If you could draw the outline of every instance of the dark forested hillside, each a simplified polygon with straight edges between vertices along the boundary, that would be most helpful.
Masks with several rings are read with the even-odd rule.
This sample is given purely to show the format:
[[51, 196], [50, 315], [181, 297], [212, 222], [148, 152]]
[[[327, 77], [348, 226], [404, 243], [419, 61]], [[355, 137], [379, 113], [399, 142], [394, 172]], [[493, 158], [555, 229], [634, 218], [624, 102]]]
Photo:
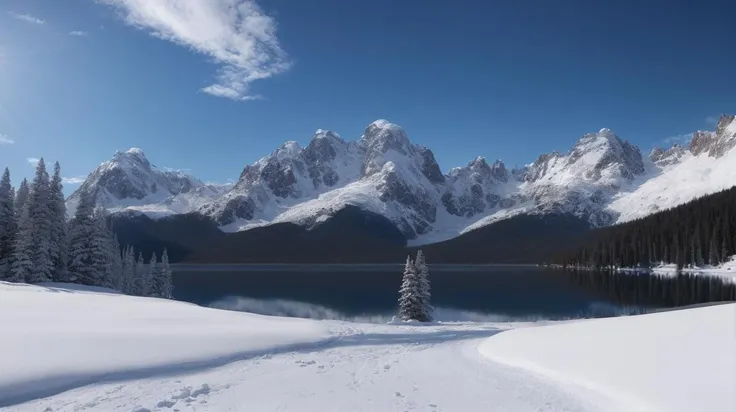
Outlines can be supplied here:
[[117, 235], [120, 244], [134, 247], [137, 253], [142, 253], [147, 261], [154, 252], [160, 255], [167, 248], [171, 262], [179, 262], [195, 250], [200, 249], [225, 237], [224, 233], [207, 217], [195, 213], [178, 215], [154, 220], [142, 214], [125, 213], [112, 215], [109, 218], [111, 227]]
[[641, 219], [614, 226], [590, 231], [583, 240], [583, 246], [557, 257], [556, 262], [565, 265], [578, 265], [594, 267], [607, 267], [611, 266], [628, 267], [640, 265], [646, 266], [659, 262], [675, 263], [681, 268], [687, 265], [701, 266], [707, 264], [715, 265], [728, 260], [736, 253], [736, 187], [648, 216]]
[[276, 224], [230, 234], [194, 252], [184, 261], [202, 263], [401, 263], [408, 254], [415, 254], [418, 249], [423, 249], [431, 263], [538, 263], [564, 251], [564, 246], [577, 239], [590, 228], [585, 221], [568, 215], [519, 216], [489, 225], [443, 242], [415, 247], [407, 247], [403, 236], [387, 218], [354, 208], [345, 208], [330, 219], [310, 230], [291, 223]]

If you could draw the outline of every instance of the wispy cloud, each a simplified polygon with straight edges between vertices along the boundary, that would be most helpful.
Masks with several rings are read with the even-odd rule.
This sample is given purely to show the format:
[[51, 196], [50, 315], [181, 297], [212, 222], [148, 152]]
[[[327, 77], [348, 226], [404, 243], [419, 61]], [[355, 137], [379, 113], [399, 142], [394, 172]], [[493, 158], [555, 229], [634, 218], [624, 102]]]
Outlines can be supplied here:
[[719, 120], [719, 116], [707, 116], [705, 120], [706, 124], [710, 126], [716, 126]]
[[29, 14], [21, 14], [13, 12], [8, 12], [9, 15], [16, 19], [30, 23], [40, 25], [46, 24], [45, 20], [43, 20], [39, 18]]
[[86, 176], [79, 175], [81, 176], [67, 177], [63, 177], [62, 180], [63, 183], [66, 184], [74, 185], [83, 183], [86, 179]]
[[84, 37], [88, 36], [88, 32], [84, 31], [70, 31], [68, 34], [71, 36]]
[[217, 82], [200, 90], [206, 93], [235, 100], [255, 100], [260, 96], [250, 94], [250, 85], [257, 80], [266, 79], [290, 69], [290, 61], [280, 45], [276, 35], [277, 24], [274, 18], [267, 16], [254, 0], [114, 0], [96, 0], [112, 6], [122, 13], [127, 23], [162, 39], [187, 47], [212, 58], [219, 66]]
[[30, 157], [26, 159], [28, 163], [35, 166], [39, 161], [39, 159], [38, 158]]
[[669, 145], [676, 144], [684, 144], [692, 138], [692, 133], [684, 133], [686, 134], [682, 134], [670, 136], [663, 139], [662, 138], [662, 142]]
[[0, 144], [14, 144], [15, 142], [15, 140], [4, 134], [0, 133]]

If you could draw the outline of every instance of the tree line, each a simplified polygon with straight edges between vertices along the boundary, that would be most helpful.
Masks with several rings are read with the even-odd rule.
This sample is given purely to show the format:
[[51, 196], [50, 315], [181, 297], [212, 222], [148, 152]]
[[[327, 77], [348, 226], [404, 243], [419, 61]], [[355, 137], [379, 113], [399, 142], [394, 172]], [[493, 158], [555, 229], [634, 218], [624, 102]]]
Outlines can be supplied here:
[[166, 249], [162, 253], [160, 265], [154, 252], [147, 267], [141, 254], [136, 258], [133, 247], [121, 248], [115, 234], [107, 222], [107, 214], [103, 207], [96, 207], [96, 194], [85, 191], [81, 193], [79, 203], [72, 218], [68, 219], [63, 189], [60, 165], [55, 163], [53, 176], [49, 176], [43, 157], [38, 162], [33, 180], [30, 184], [24, 178], [17, 190], [11, 185], [10, 172], [6, 167], [0, 181], [0, 281], [27, 283], [62, 282], [111, 288], [133, 295], [172, 298], [172, 274]]
[[663, 263], [675, 263], [680, 270], [686, 267], [702, 268], [706, 265], [714, 266], [729, 261], [736, 253], [736, 187], [734, 187], [646, 217], [622, 224], [590, 231], [579, 248], [558, 256], [554, 263], [563, 265], [594, 268], [637, 267], [648, 267]]

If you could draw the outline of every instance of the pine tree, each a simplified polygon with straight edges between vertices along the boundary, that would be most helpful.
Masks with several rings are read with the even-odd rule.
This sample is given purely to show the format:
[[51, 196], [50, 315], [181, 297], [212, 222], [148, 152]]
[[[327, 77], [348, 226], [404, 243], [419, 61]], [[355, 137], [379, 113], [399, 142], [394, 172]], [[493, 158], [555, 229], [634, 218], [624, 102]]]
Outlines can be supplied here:
[[159, 269], [157, 266], [157, 257], [155, 252], [153, 252], [149, 263], [146, 289], [147, 289], [147, 294], [144, 296], [156, 297], [160, 297], [160, 290], [158, 286], [158, 276]]
[[136, 295], [137, 293], [135, 289], [136, 286], [135, 281], [135, 272], [136, 268], [135, 251], [133, 246], [129, 246], [126, 256], [125, 263], [125, 276], [126, 286], [126, 293], [132, 295]]
[[26, 202], [27, 203], [30, 193], [29, 185], [26, 179], [24, 178], [21, 183], [17, 191], [16, 196], [14, 208], [15, 213], [16, 217], [16, 222], [20, 221]]
[[30, 275], [25, 281], [29, 283], [49, 282], [53, 279], [54, 265], [51, 254], [52, 249], [50, 203], [50, 185], [49, 176], [46, 170], [44, 159], [42, 157], [37, 164], [36, 171], [30, 190], [30, 196], [27, 203], [28, 219], [32, 241], [31, 246], [31, 257], [33, 266]]
[[721, 257], [721, 262], [727, 262], [729, 258], [727, 246], [727, 241], [728, 237], [723, 235], [722, 240], [720, 257]]
[[431, 290], [429, 276], [429, 270], [423, 253], [420, 249], [417, 253], [415, 261], [415, 267], [419, 277], [419, 290], [425, 321], [431, 321], [433, 309], [431, 305]]
[[137, 260], [135, 270], [134, 295], [141, 296], [147, 296], [149, 291], [148, 286], [148, 272], [145, 263], [143, 254], [140, 252]]
[[74, 218], [70, 224], [69, 269], [69, 277], [72, 282], [88, 285], [111, 287], [108, 276], [109, 248], [107, 237], [100, 222], [100, 212], [95, 212], [93, 195], [87, 191], [80, 192], [80, 198]]
[[28, 212], [28, 201], [22, 204], [22, 209], [17, 222], [17, 231], [14, 241], [10, 272], [6, 279], [11, 282], [26, 282], [33, 277], [31, 273], [33, 266], [32, 256], [33, 248], [33, 244], [32, 229]]
[[157, 269], [153, 282], [155, 292], [154, 296], [169, 299], [173, 299], [173, 288], [172, 273], [168, 258], [168, 254], [165, 248], [161, 257], [161, 264]]
[[427, 321], [426, 314], [422, 305], [422, 301], [420, 289], [420, 280], [414, 264], [408, 255], [406, 263], [400, 290], [399, 307], [399, 315], [402, 319], [407, 320]]
[[0, 182], [0, 280], [5, 279], [9, 277], [10, 268], [17, 229], [16, 224], [16, 218], [14, 210], [15, 192], [11, 184], [9, 169], [6, 167]]
[[54, 271], [54, 280], [61, 282], [68, 282], [67, 264], [68, 246], [68, 237], [67, 214], [63, 192], [63, 187], [60, 166], [57, 161], [54, 166], [54, 174], [50, 183], [50, 192], [49, 211], [51, 224], [50, 231], [50, 255], [52, 260]]
[[719, 263], [719, 260], [717, 246], [718, 245], [717, 240], [717, 235], [715, 229], [713, 231], [709, 247], [709, 261], [710, 265], [715, 266]]
[[109, 244], [109, 250], [108, 255], [109, 262], [108, 275], [111, 284], [114, 289], [121, 291], [123, 290], [124, 279], [123, 270], [123, 264], [120, 245], [117, 237], [112, 230], [107, 227], [106, 228]]

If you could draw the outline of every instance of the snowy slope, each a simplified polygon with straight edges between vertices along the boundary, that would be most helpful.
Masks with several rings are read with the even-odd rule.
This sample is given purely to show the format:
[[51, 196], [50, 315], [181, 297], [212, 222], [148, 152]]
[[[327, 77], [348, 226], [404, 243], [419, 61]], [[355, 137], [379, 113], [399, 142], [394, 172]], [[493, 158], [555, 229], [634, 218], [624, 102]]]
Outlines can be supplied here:
[[696, 411], [729, 412], [736, 410], [736, 303], [637, 316], [583, 321], [560, 325], [506, 331], [485, 341], [479, 349], [482, 354], [493, 360], [530, 370], [547, 377], [576, 383], [633, 405], [638, 405], [640, 411], [692, 412]]
[[4, 326], [0, 346], [0, 407], [38, 397], [52, 395], [68, 389], [105, 380], [132, 379], [186, 371], [192, 369], [219, 365], [255, 352], [308, 342], [317, 342], [328, 338], [327, 330], [318, 323], [294, 319], [270, 317], [204, 308], [189, 304], [159, 299], [131, 297], [73, 285], [37, 286], [0, 282], [0, 325]]

